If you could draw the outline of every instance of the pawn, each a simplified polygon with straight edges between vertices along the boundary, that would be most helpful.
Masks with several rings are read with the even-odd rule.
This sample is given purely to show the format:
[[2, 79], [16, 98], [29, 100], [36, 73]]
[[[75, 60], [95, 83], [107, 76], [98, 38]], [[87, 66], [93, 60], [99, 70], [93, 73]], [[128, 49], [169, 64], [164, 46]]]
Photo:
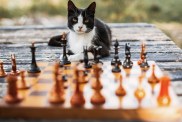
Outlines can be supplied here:
[[139, 79], [139, 84], [137, 88], [134, 93], [135, 96], [139, 102], [140, 103], [145, 96], [146, 94], [143, 88], [142, 87], [141, 82], [142, 84], [142, 78], [144, 77], [140, 76]]
[[143, 60], [140, 65], [141, 69], [145, 70], [143, 71], [148, 70], [149, 66], [150, 67], [147, 61], [146, 57], [147, 53], [145, 53], [147, 52], [143, 53], [142, 58]]
[[6, 103], [11, 104], [13, 104], [21, 102], [23, 99], [21, 96], [19, 96], [17, 88], [17, 77], [13, 75], [9, 75], [6, 80], [7, 80], [8, 84], [7, 93], [5, 97], [4, 98]]
[[149, 76], [148, 81], [150, 84], [154, 84], [159, 83], [159, 79], [156, 77], [155, 70], [155, 65], [153, 63], [152, 68], [152, 73], [150, 77]]
[[25, 71], [20, 71], [21, 82], [19, 86], [18, 85], [18, 89], [29, 89], [30, 87], [31, 86], [27, 84], [25, 80]]
[[122, 75], [120, 75], [119, 83], [120, 81], [119, 86], [116, 90], [115, 93], [117, 96], [125, 96], [126, 94], [126, 92], [122, 85]]
[[70, 102], [73, 107], [82, 107], [85, 103], [85, 99], [83, 95], [83, 93], [80, 89], [79, 84], [79, 78], [78, 80], [79, 75], [79, 71], [77, 69], [76, 71], [76, 77], [75, 81], [76, 83], [76, 87], [74, 92], [71, 98], [71, 101]]
[[158, 105], [161, 106], [169, 106], [171, 102], [171, 98], [169, 94], [169, 88], [170, 82], [170, 78], [166, 76], [163, 76], [160, 80], [161, 83], [159, 95], [157, 98]]
[[8, 74], [4, 71], [3, 64], [3, 63], [4, 62], [0, 61], [0, 78], [6, 77], [7, 75]]
[[142, 65], [140, 64], [144, 62], [144, 58], [143, 55], [145, 52], [145, 44], [143, 42], [141, 46], [140, 58], [137, 63], [139, 64], [137, 65]]
[[10, 73], [12, 75], [19, 75], [20, 71], [18, 69], [17, 71], [16, 62], [15, 54], [11, 54], [11, 59], [12, 69]]
[[98, 88], [96, 88], [94, 93], [91, 98], [91, 103], [94, 105], [101, 105], [105, 103], [105, 99], [103, 95], [101, 94], [101, 90], [98, 86]]
[[[100, 76], [102, 72], [102, 70], [99, 64], [95, 64], [94, 66], [93, 64], [93, 70], [95, 81], [96, 82], [92, 82], [92, 88], [94, 89], [98, 88], [102, 89], [103, 87], [100, 81]], [[94, 80], [93, 79], [93, 81], [94, 81]]]
[[64, 87], [63, 85], [62, 76], [59, 77], [58, 74], [59, 76], [59, 63], [57, 63], [55, 64], [54, 75], [53, 73], [54, 77], [54, 84], [51, 90], [49, 97], [49, 102], [52, 104], [59, 104], [64, 102], [65, 101], [64, 96], [63, 86]]
[[121, 64], [117, 61], [116, 60], [115, 65], [112, 69], [112, 72], [115, 73], [121, 72], [120, 65]]
[[140, 86], [135, 90], [134, 96], [135, 94], [135, 96], [139, 102], [140, 103], [145, 96], [145, 92], [143, 88]]

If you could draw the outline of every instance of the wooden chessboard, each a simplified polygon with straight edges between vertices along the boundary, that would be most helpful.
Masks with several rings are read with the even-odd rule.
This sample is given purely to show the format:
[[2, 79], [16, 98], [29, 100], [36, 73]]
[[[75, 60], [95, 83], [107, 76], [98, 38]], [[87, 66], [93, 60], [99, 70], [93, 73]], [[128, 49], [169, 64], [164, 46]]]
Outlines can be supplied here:
[[[80, 108], [76, 108], [71, 106], [70, 102], [70, 98], [74, 90], [74, 86], [69, 77], [68, 80], [65, 84], [69, 88], [65, 89], [66, 98], [64, 103], [59, 105], [54, 105], [50, 104], [48, 100], [49, 92], [52, 87], [53, 81], [53, 63], [43, 62], [39, 62], [38, 65], [42, 70], [40, 74], [26, 74], [26, 80], [31, 86], [31, 88], [27, 90], [18, 90], [19, 94], [23, 96], [24, 100], [20, 103], [11, 105], [6, 103], [2, 98], [0, 101], [0, 117], [30, 118], [66, 118], [98, 119], [124, 119], [128, 120], [132, 119], [147, 120], [176, 120], [180, 117], [178, 105], [178, 100], [176, 95], [171, 87], [169, 88], [169, 92], [171, 99], [171, 105], [167, 107], [159, 107], [157, 103], [156, 99], [158, 95], [160, 87], [160, 83], [156, 85], [154, 90], [154, 94], [152, 94], [152, 90], [150, 85], [146, 79], [151, 75], [151, 66], [146, 73], [146, 77], [143, 79], [142, 84], [146, 94], [145, 98], [144, 98], [140, 104], [134, 96], [134, 92], [138, 85], [138, 78], [141, 74], [141, 71], [135, 60], [133, 67], [130, 71], [122, 69], [121, 73], [123, 77], [123, 86], [126, 91], [126, 96], [122, 97], [122, 98], [115, 95], [115, 91], [118, 86], [118, 82], [114, 79], [116, 75], [111, 72], [111, 68], [110, 62], [104, 62], [103, 67], [103, 72], [101, 76], [101, 82], [103, 86], [102, 93], [107, 101], [101, 106], [95, 106], [90, 103], [90, 98], [93, 92], [90, 81], [82, 86], [84, 96], [86, 101], [84, 106]], [[161, 77], [163, 74], [159, 67], [156, 64], [155, 72], [157, 77]], [[64, 73], [70, 74], [72, 69], [68, 68], [67, 67], [64, 72]], [[149, 61], [149, 66], [156, 63], [153, 61]]]

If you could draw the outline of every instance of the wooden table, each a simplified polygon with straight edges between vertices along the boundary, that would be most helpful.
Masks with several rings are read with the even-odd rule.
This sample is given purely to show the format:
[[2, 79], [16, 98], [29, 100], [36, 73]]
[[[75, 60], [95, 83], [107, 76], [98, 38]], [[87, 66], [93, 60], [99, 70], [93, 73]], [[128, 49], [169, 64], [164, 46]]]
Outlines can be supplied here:
[[[131, 46], [131, 50], [132, 60], [138, 60], [140, 55], [140, 45], [142, 41], [145, 41], [146, 43], [148, 55], [148, 60], [152, 60], [156, 61], [157, 65], [165, 72], [169, 74], [172, 80], [172, 85], [182, 105], [182, 50], [178, 47], [177, 47], [173, 41], [160, 30], [155, 27], [155, 25], [144, 23], [132, 23], [122, 24], [110, 23], [109, 26], [111, 27], [113, 38], [112, 40], [118, 39], [119, 43], [122, 46], [119, 50], [119, 55], [122, 61], [124, 60], [124, 47], [125, 43], [129, 42]], [[17, 60], [17, 64], [18, 68], [28, 68], [31, 61], [30, 49], [28, 48], [33, 40], [36, 42], [37, 50], [36, 57], [38, 61], [53, 61], [58, 58], [62, 51], [60, 47], [51, 47], [47, 46], [48, 39], [52, 36], [57, 35], [65, 31], [68, 31], [65, 26], [48, 27], [36, 26], [31, 26], [27, 27], [0, 27], [0, 59], [4, 61], [6, 71], [11, 70], [10, 54], [15, 53]], [[111, 50], [111, 56], [103, 59], [103, 60], [107, 61], [112, 59], [114, 52], [113, 47]], [[2, 96], [3, 91], [0, 89], [0, 93]]]

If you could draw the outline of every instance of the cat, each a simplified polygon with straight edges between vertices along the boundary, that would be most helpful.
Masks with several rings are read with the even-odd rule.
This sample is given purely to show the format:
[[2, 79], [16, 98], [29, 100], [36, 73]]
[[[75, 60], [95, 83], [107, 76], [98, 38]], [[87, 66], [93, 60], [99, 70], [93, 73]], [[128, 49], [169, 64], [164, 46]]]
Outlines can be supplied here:
[[[87, 46], [88, 48], [88, 55], [89, 59], [93, 59], [94, 58], [93, 53], [93, 47], [96, 46], [102, 46], [100, 53], [101, 57], [105, 57], [110, 55], [110, 48], [112, 35], [111, 37], [111, 31], [109, 27], [105, 23], [100, 20], [95, 18], [95, 14], [96, 4], [95, 2], [92, 2], [87, 8], [83, 9], [77, 8], [71, 0], [69, 0], [68, 3], [68, 20], [67, 24], [69, 31], [68, 35], [67, 33], [67, 37], [69, 48], [69, 52], [68, 50], [69, 57], [67, 58], [71, 61], [78, 61], [82, 59], [83, 59], [83, 46]], [[61, 36], [62, 35], [57, 35], [59, 36], [55, 36], [50, 39], [48, 45], [51, 46], [61, 46], [61, 40], [60, 42]], [[62, 57], [61, 55], [60, 58]]]

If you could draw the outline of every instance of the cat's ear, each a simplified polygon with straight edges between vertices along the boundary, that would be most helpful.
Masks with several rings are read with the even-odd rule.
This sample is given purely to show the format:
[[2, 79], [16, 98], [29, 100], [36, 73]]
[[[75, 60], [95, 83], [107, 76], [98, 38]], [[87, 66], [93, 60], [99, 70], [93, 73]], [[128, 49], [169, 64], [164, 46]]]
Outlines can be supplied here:
[[76, 9], [77, 11], [77, 8], [71, 0], [69, 0], [68, 3], [68, 11], [73, 11], [73, 13]]
[[97, 2], [92, 2], [87, 8], [86, 10], [89, 12], [93, 13], [94, 14], [95, 13], [96, 3]]

